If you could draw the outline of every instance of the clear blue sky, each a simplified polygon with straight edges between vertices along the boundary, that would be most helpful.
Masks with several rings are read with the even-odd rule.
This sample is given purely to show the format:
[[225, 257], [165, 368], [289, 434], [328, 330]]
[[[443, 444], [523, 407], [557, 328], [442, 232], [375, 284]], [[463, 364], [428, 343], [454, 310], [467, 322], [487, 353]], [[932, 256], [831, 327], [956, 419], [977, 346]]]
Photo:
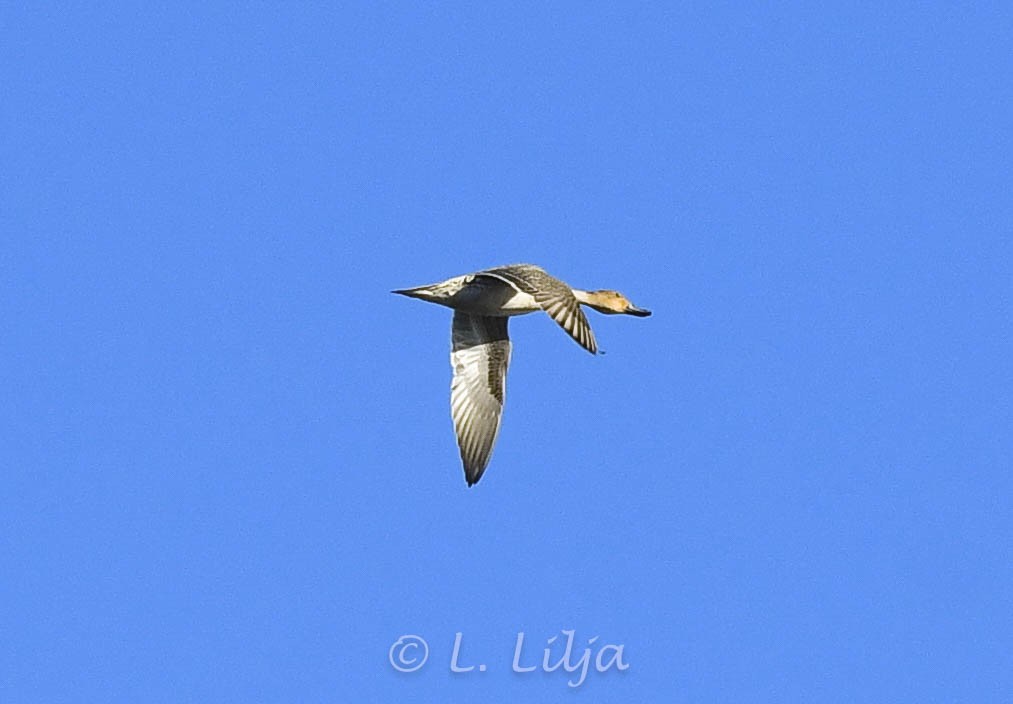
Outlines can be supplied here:
[[[1013, 701], [1011, 262], [1013, 255], [1013, 12], [1002, 3], [955, 6], [897, 2], [878, 8], [668, 4], [627, 10], [575, 3], [409, 6], [404, 4], [78, 4], [2, 10], [1, 355], [0, 698], [3, 702], [208, 702], [469, 701], [882, 702]], [[606, 356], [589, 356], [541, 314], [510, 323], [515, 346], [502, 432], [488, 472], [477, 487], [466, 488], [449, 419], [449, 311], [388, 292], [518, 260], [537, 263], [578, 288], [617, 288], [656, 314], [646, 319], [588, 314]], [[511, 672], [516, 633], [527, 634], [526, 666], [564, 629], [574, 629], [578, 656], [589, 639], [623, 645], [628, 671], [591, 672], [574, 694], [564, 672]], [[391, 668], [388, 649], [404, 633], [428, 640], [430, 661], [410, 675]], [[463, 633], [462, 666], [487, 664], [486, 672], [450, 673], [454, 633]]]

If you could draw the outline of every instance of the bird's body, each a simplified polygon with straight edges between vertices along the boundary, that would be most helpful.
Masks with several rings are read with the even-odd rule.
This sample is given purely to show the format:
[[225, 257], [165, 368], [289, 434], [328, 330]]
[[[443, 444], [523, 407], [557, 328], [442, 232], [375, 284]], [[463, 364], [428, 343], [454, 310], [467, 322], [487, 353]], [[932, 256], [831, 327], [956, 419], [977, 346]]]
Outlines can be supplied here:
[[634, 306], [618, 292], [573, 289], [535, 265], [518, 264], [490, 269], [454, 278], [432, 285], [393, 291], [397, 293], [454, 308], [451, 360], [454, 374], [451, 391], [451, 409], [467, 482], [470, 487], [479, 480], [487, 467], [499, 429], [505, 395], [505, 381], [511, 348], [506, 326], [509, 317], [544, 310], [579, 344], [593, 354], [597, 352], [597, 343], [580, 305], [586, 305], [604, 313], [621, 313], [646, 317], [650, 312]]
[[405, 290], [397, 293], [420, 298], [471, 314], [498, 317], [506, 317], [534, 312], [541, 309], [531, 294], [519, 290], [502, 279], [480, 273], [457, 277], [431, 286]]

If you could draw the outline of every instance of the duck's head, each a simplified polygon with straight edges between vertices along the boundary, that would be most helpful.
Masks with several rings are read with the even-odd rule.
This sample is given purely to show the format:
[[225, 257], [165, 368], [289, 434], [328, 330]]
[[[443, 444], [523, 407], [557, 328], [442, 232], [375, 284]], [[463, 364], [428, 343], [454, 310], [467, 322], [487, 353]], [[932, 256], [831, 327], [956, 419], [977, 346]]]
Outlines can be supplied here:
[[579, 301], [603, 314], [624, 314], [642, 317], [651, 316], [651, 311], [634, 306], [624, 295], [617, 291], [611, 290], [597, 290], [593, 291], [581, 292], [585, 295], [578, 297]]

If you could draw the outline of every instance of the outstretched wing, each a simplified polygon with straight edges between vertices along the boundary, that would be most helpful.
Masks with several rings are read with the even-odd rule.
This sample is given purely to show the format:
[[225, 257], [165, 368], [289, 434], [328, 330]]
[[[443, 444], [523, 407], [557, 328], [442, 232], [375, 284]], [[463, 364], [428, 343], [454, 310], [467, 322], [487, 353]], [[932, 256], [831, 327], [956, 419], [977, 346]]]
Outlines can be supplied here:
[[593, 354], [597, 353], [597, 346], [592, 330], [576, 298], [568, 285], [534, 265], [523, 264], [494, 268], [479, 273], [495, 277], [532, 296], [541, 308], [579, 344]]
[[455, 310], [453, 321], [451, 362], [454, 372], [451, 390], [451, 410], [466, 479], [469, 486], [478, 482], [487, 467], [499, 430], [505, 394], [505, 380], [511, 349], [507, 331], [507, 318], [472, 315]]

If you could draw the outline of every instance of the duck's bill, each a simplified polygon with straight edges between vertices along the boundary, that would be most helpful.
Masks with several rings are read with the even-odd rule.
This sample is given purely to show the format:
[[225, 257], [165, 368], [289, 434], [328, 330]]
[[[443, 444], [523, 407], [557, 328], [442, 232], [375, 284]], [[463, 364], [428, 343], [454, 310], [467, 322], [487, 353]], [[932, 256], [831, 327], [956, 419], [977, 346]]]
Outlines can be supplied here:
[[640, 317], [646, 317], [652, 314], [650, 310], [645, 309], [630, 305], [625, 312], [628, 314]]

